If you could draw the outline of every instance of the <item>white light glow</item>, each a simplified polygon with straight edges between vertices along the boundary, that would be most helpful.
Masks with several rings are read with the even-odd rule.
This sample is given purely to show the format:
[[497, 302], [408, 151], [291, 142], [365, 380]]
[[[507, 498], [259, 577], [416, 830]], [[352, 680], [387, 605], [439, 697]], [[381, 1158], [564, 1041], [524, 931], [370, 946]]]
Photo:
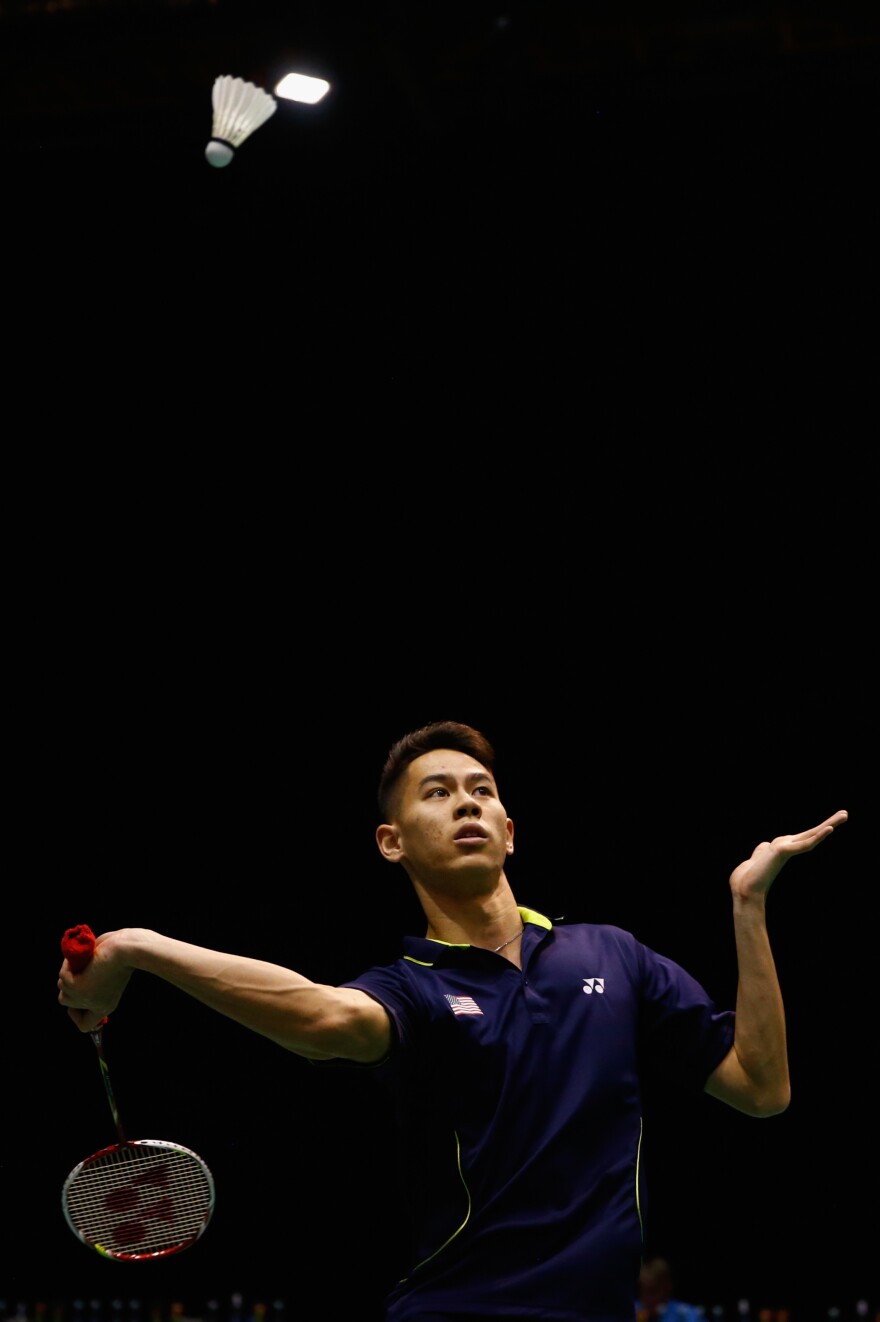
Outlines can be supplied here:
[[275, 87], [275, 95], [280, 98], [310, 104], [314, 104], [321, 100], [329, 90], [330, 83], [322, 79], [296, 73], [291, 73], [284, 76]]

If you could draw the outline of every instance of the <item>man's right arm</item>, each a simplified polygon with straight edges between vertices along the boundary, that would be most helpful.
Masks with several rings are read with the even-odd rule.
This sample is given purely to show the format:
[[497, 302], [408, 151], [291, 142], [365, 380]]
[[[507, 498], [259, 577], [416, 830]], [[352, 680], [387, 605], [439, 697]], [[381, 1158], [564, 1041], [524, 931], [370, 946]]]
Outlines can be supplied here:
[[65, 960], [59, 973], [59, 1000], [81, 1032], [93, 1032], [116, 1008], [134, 971], [152, 974], [223, 1015], [295, 1053], [310, 1059], [346, 1059], [361, 1063], [375, 1063], [387, 1055], [391, 1042], [391, 1025], [386, 1010], [371, 997], [357, 989], [320, 984], [279, 965], [196, 946], [141, 928], [126, 928], [99, 935], [91, 962], [76, 975]]

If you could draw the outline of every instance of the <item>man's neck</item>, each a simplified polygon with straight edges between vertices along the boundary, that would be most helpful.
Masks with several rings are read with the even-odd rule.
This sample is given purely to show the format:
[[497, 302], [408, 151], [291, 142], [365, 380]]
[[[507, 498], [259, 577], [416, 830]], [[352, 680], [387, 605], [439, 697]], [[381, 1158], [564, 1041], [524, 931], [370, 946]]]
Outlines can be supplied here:
[[452, 893], [447, 890], [440, 892], [414, 881], [416, 891], [427, 921], [426, 937], [452, 944], [470, 944], [493, 950], [522, 930], [522, 918], [506, 877], [503, 872], [492, 891], [473, 894]]

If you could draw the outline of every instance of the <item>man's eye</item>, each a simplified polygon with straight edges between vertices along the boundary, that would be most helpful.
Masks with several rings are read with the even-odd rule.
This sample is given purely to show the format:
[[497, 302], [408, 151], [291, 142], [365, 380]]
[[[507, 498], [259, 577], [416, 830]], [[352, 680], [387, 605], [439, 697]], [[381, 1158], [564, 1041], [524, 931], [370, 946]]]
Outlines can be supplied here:
[[482, 794], [488, 797], [491, 797], [491, 789], [487, 786], [479, 786], [475, 788], [474, 794]]

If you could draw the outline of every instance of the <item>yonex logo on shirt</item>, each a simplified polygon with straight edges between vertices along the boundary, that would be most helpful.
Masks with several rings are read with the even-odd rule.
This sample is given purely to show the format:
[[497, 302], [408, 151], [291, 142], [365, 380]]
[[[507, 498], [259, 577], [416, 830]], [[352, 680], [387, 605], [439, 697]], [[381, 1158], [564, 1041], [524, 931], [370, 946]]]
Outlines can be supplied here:
[[582, 989], [584, 993], [590, 995], [594, 993], [600, 994], [604, 993], [605, 987], [604, 988], [605, 981], [604, 977], [597, 977], [584, 979], [585, 986]]

